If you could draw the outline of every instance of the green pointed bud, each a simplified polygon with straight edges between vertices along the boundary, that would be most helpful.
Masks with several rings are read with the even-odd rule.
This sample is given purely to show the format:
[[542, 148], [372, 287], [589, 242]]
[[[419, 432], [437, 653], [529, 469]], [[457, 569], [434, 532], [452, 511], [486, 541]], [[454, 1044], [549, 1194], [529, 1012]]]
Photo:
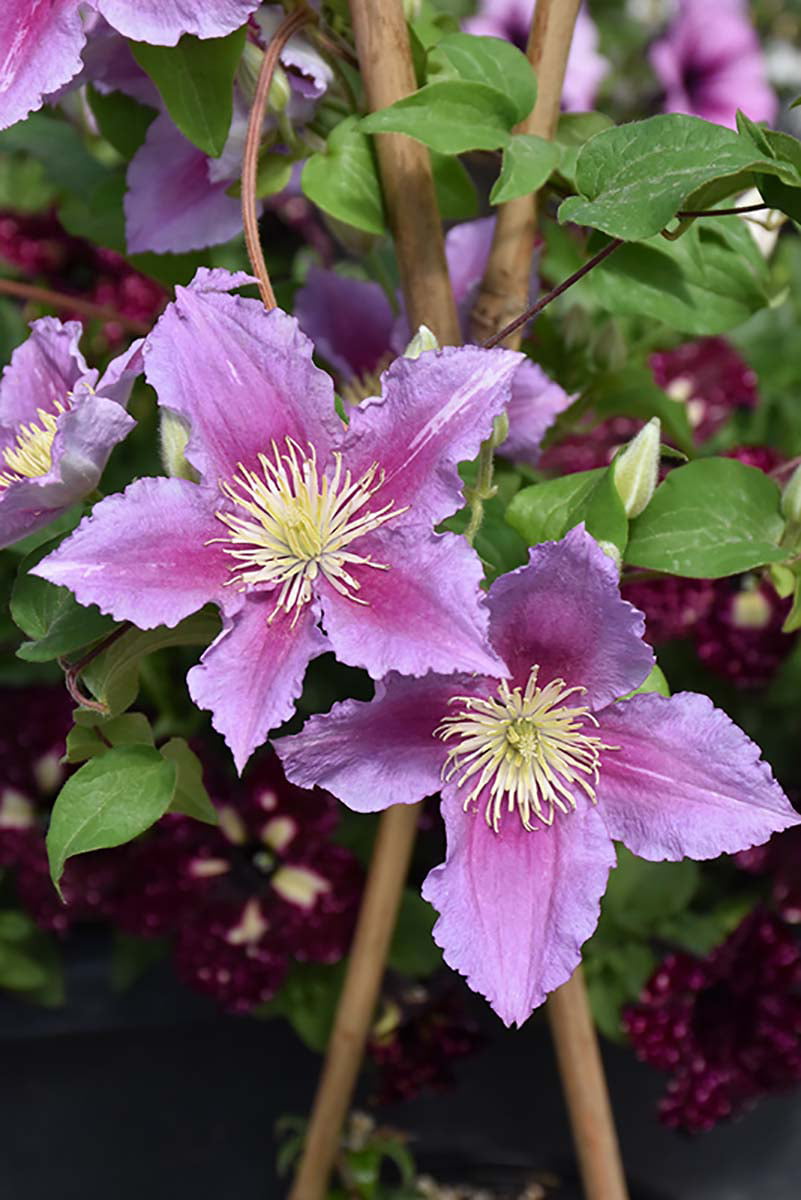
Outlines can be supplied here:
[[781, 504], [782, 512], [786, 519], [795, 525], [801, 525], [801, 466], [798, 466], [782, 491]]
[[255, 96], [259, 76], [265, 52], [254, 42], [246, 40], [237, 70], [236, 81], [244, 99], [250, 107]]
[[162, 464], [169, 476], [182, 478], [194, 482], [199, 482], [199, 475], [185, 457], [185, 450], [189, 437], [189, 427], [181, 416], [169, 409], [164, 408], [160, 409], [160, 448]]
[[509, 434], [509, 419], [508, 414], [505, 410], [495, 418], [493, 424], [492, 441], [493, 449], [501, 446], [506, 440]]
[[641, 514], [651, 500], [657, 484], [660, 455], [660, 444], [661, 428], [659, 418], [653, 417], [618, 456], [613, 465], [615, 485], [627, 515], [631, 520]]
[[619, 573], [622, 568], [622, 555], [620, 550], [613, 542], [606, 540], [599, 540], [598, 544], [600, 548], [615, 564]]
[[403, 0], [403, 9], [405, 18], [408, 23], [416, 20], [420, 17], [422, 10], [422, 0]]
[[278, 115], [284, 112], [291, 96], [291, 89], [287, 73], [280, 64], [276, 64], [269, 91], [267, 108], [269, 112]]
[[433, 332], [426, 325], [421, 324], [405, 349], [403, 356], [410, 359], [416, 359], [423, 353], [430, 350], [440, 350], [439, 342]]

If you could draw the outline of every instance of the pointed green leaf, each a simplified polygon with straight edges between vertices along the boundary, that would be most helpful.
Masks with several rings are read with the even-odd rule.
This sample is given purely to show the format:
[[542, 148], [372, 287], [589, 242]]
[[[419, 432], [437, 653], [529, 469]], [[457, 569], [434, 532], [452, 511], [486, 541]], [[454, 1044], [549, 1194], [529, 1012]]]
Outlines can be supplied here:
[[80, 763], [105, 754], [115, 746], [130, 745], [154, 745], [154, 735], [147, 717], [140, 713], [126, 713], [118, 717], [105, 721], [99, 714], [94, 714], [96, 721], [92, 724], [75, 724], [67, 736], [67, 761], [71, 763]]
[[503, 153], [502, 170], [490, 193], [490, 203], [497, 204], [537, 191], [545, 182], [558, 164], [560, 156], [559, 147], [553, 143], [532, 135], [517, 134], [512, 136]]
[[521, 489], [512, 500], [506, 511], [506, 520], [520, 535], [529, 547], [544, 541], [558, 540], [579, 521], [592, 495], [606, 472], [606, 467], [589, 471], [578, 472]]
[[102, 614], [96, 606], [84, 607], [79, 605], [69, 590], [29, 574], [30, 569], [58, 545], [61, 537], [44, 543], [22, 560], [11, 594], [10, 609], [13, 620], [31, 640], [22, 643], [17, 652], [19, 657], [31, 662], [46, 662], [71, 653], [94, 642], [108, 634], [116, 625], [112, 617]]
[[516, 107], [504, 94], [485, 84], [448, 80], [429, 84], [392, 105], [362, 118], [361, 127], [364, 132], [373, 134], [389, 132], [404, 133], [424, 143], [434, 150], [446, 154], [458, 154], [477, 149], [495, 149], [506, 145], [510, 139], [512, 128], [516, 122]]
[[453, 33], [438, 40], [434, 48], [429, 51], [427, 62], [427, 82], [458, 80], [490, 86], [508, 98], [515, 110], [516, 121], [520, 121], [531, 112], [537, 95], [537, 85], [535, 73], [525, 54], [510, 42], [500, 38], [461, 33]]
[[176, 787], [170, 810], [182, 813], [205, 823], [214, 825], [218, 823], [218, 814], [210, 799], [203, 782], [203, 765], [183, 738], [176, 737], [169, 740], [160, 750], [164, 758], [175, 764], [177, 771]]
[[301, 176], [301, 186], [305, 195], [322, 210], [338, 220], [369, 233], [381, 235], [387, 230], [382, 195], [371, 141], [360, 128], [358, 117], [349, 117], [336, 126], [330, 134], [325, 151], [314, 154], [307, 161]]

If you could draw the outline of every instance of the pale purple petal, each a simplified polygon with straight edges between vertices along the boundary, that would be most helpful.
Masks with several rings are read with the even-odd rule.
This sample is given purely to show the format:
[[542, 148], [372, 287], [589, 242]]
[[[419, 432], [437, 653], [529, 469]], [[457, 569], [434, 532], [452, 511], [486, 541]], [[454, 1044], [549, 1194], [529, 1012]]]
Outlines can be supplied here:
[[503, 822], [497, 835], [486, 823], [482, 810], [464, 812], [461, 792], [449, 786], [441, 804], [447, 832], [447, 861], [427, 875], [422, 894], [441, 914], [434, 927], [434, 940], [443, 950], [446, 963], [465, 976], [470, 987], [485, 996], [506, 1025], [521, 1025], [550, 992], [568, 980], [581, 959], [581, 947], [597, 925], [608, 874], [615, 861], [614, 848], [599, 813], [591, 808], [556, 819], [551, 828], [527, 832], [516, 817]]
[[668, 698], [649, 692], [611, 706], [599, 714], [602, 740], [620, 749], [604, 752], [597, 792], [598, 806], [612, 837], [623, 841], [636, 855], [651, 860], [708, 859], [766, 842], [772, 833], [801, 822], [761, 757], [759, 747], [704, 695], [682, 692]]
[[129, 42], [96, 14], [85, 26], [87, 41], [82, 56], [84, 70], [76, 83], [90, 82], [95, 89], [104, 94], [120, 91], [141, 103], [158, 110], [163, 107], [156, 85], [138, 64], [131, 51]]
[[530, 550], [530, 563], [496, 580], [489, 592], [491, 644], [506, 662], [514, 682], [524, 686], [535, 663], [540, 666], [540, 686], [554, 678], [563, 678], [569, 686], [582, 686], [587, 689], [583, 702], [594, 712], [637, 687], [645, 679], [655, 661], [650, 647], [642, 641], [644, 622], [642, 614], [620, 596], [617, 567], [580, 525], [559, 542], [545, 543]]
[[406, 520], [433, 526], [463, 506], [462, 485], [456, 464], [476, 457], [482, 441], [491, 434], [494, 418], [504, 410], [510, 399], [513, 375], [523, 357], [515, 352], [465, 347], [425, 352], [417, 360], [397, 359], [382, 377], [382, 400], [352, 411], [349, 440], [351, 468], [360, 473], [377, 461], [386, 474], [381, 495], [401, 506], [412, 505]]
[[388, 565], [390, 570], [354, 566], [353, 573], [360, 585], [361, 605], [341, 595], [321, 576], [317, 589], [323, 605], [323, 623], [339, 660], [365, 669], [377, 680], [391, 670], [416, 677], [428, 671], [464, 671], [503, 676], [504, 664], [492, 650], [486, 638], [488, 615], [479, 586], [483, 575], [479, 559], [460, 535], [431, 534], [419, 529], [388, 528], [361, 538], [356, 546], [360, 555], [371, 555], [373, 562]]
[[302, 330], [310, 337], [325, 360], [346, 378], [374, 373], [387, 357], [395, 318], [389, 301], [382, 287], [377, 283], [350, 278], [333, 271], [312, 267], [305, 284], [295, 295], [295, 315]]
[[158, 394], [159, 402], [184, 417], [192, 430], [186, 457], [215, 487], [220, 478], [229, 479], [240, 463], [255, 465], [257, 453], [270, 454], [273, 439], [283, 452], [287, 436], [295, 439], [305, 451], [311, 441], [317, 448], [320, 467], [325, 466], [333, 443], [343, 431], [335, 410], [332, 379], [312, 364], [313, 345], [300, 331], [295, 320], [276, 308], [268, 313], [260, 301], [225, 294], [216, 288], [239, 286], [242, 278], [217, 271], [200, 273], [196, 283], [176, 288], [176, 299], [161, 316], [145, 347], [146, 376]]
[[58, 419], [57, 430], [52, 445], [52, 474], [57, 473], [64, 484], [69, 504], [83, 498], [96, 488], [113, 447], [125, 438], [136, 423], [120, 403], [99, 394], [88, 394], [77, 398], [72, 407]]
[[132, 159], [127, 172], [127, 191], [124, 202], [128, 252], [179, 253], [203, 248], [229, 240], [241, 231], [241, 206], [238, 199], [227, 194], [230, 179], [212, 183], [209, 177], [207, 156], [184, 138], [167, 114], [161, 114], [149, 126], [145, 140]]
[[13, 125], [41, 106], [44, 98], [72, 80], [81, 71], [81, 52], [85, 38], [77, 0], [4, 0], [0, 7], [0, 129]]
[[220, 535], [221, 526], [214, 516], [216, 493], [179, 478], [145, 478], [132, 483], [122, 494], [106, 497], [58, 548], [33, 569], [33, 573], [72, 590], [80, 603], [96, 605], [119, 621], [128, 620], [143, 629], [175, 625], [210, 601], [233, 606], [239, 602], [239, 594], [225, 587], [230, 561], [217, 544], [206, 544]]
[[[280, 62], [288, 71], [292, 84], [305, 99], [316, 100], [324, 94], [333, 81], [334, 75], [330, 66], [303, 34], [299, 33], [292, 36], [281, 51]], [[267, 6], [260, 9], [255, 18], [263, 36], [265, 46], [269, 44], [284, 17], [284, 10], [279, 6]]]
[[0, 427], [12, 432], [22, 424], [37, 419], [37, 410], [42, 409], [51, 413], [58, 411], [57, 405], [66, 406], [69, 394], [80, 380], [93, 385], [97, 378], [97, 371], [90, 371], [78, 346], [83, 331], [80, 323], [73, 321], [63, 323], [56, 318], [46, 317], [32, 323], [30, 337], [16, 349], [0, 380]]
[[292, 716], [308, 662], [329, 648], [326, 639], [317, 626], [318, 614], [311, 603], [304, 609], [294, 627], [286, 620], [267, 624], [274, 604], [269, 595], [249, 595], [233, 620], [226, 620], [223, 631], [202, 656], [200, 664], [190, 670], [188, 677], [190, 695], [199, 707], [212, 710], [212, 725], [225, 739], [232, 752], [237, 769], [241, 772], [254, 749], [265, 740], [270, 730], [276, 728]]
[[88, 0], [114, 28], [131, 39], [157, 45], [175, 45], [183, 34], [188, 33], [201, 38], [215, 38], [224, 36], [242, 26], [259, 4], [259, 0]]
[[131, 344], [129, 348], [110, 362], [95, 388], [97, 393], [126, 407], [135, 381], [144, 369], [144, 358], [143, 353], [144, 339], [139, 339]]
[[491, 248], [496, 217], [491, 216], [455, 225], [448, 231], [445, 241], [446, 259], [454, 295], [463, 323], [470, 312], [465, 310], [465, 305], [471, 303], [476, 289], [483, 276]]
[[448, 712], [448, 702], [455, 694], [464, 695], [477, 690], [488, 691], [485, 680], [430, 674], [415, 681], [393, 673], [377, 684], [375, 698], [369, 702], [349, 700], [336, 704], [328, 714], [311, 716], [300, 733], [274, 742], [288, 779], [302, 788], [324, 787], [356, 812], [380, 811], [394, 804], [411, 804], [439, 791], [445, 754], [442, 743], [433, 733]]
[[512, 395], [507, 411], [509, 422], [509, 435], [498, 451], [502, 455], [535, 466], [539, 458], [539, 452], [543, 437], [558, 415], [568, 407], [575, 398], [564, 391], [560, 385], [549, 378], [537, 363], [526, 361], [520, 365], [513, 378]]

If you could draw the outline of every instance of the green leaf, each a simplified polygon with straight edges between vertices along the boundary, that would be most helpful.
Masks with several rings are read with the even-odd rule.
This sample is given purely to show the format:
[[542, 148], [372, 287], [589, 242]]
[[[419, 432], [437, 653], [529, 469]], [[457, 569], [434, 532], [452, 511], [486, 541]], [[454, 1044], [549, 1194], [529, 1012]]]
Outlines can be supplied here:
[[578, 155], [584, 144], [591, 138], [614, 124], [611, 118], [600, 112], [581, 112], [577, 113], [562, 113], [559, 119], [555, 141], [560, 150], [559, 173], [568, 183], [575, 184]]
[[793, 599], [791, 607], [782, 625], [782, 632], [787, 633], [796, 632], [801, 626], [801, 566], [795, 566], [794, 571], [793, 586], [792, 593]]
[[581, 195], [565, 200], [559, 210], [559, 221], [572, 221], [601, 230], [611, 236], [633, 241], [658, 234], [681, 209], [705, 209], [752, 184], [754, 172], [767, 170], [792, 180], [792, 171], [760, 153], [751, 140], [731, 130], [690, 116], [670, 114], [607, 129], [589, 140], [578, 156], [576, 182]]
[[[706, 335], [725, 332], [739, 325], [768, 303], [766, 288], [768, 269], [764, 260], [751, 258], [751, 251], [759, 253], [748, 231], [724, 217], [697, 223], [681, 238], [671, 242], [660, 237], [621, 247], [590, 274], [589, 285], [597, 302], [609, 312], [619, 315], [650, 318], [664, 322], [673, 329], [689, 334]], [[750, 240], [749, 246], [740, 240], [740, 234]]]
[[466, 220], [476, 216], [478, 209], [478, 197], [476, 188], [466, 168], [458, 158], [439, 154], [430, 151], [432, 170], [440, 215], [445, 220]]
[[125, 992], [154, 966], [168, 956], [170, 948], [168, 940], [160, 938], [146, 938], [127, 934], [119, 930], [114, 930], [110, 966], [110, 980], [112, 989], [116, 992]]
[[652, 374], [646, 367], [631, 365], [622, 370], [597, 377], [593, 380], [584, 395], [586, 400], [599, 419], [615, 416], [626, 416], [645, 421], [658, 417], [667, 436], [671, 438], [684, 453], [692, 454], [694, 447], [692, 433], [685, 404], [669, 395], [655, 384]]
[[27, 337], [29, 333], [28, 327], [23, 318], [21, 309], [18, 303], [4, 296], [0, 300], [0, 364], [7, 364], [10, 360], [12, 353]]
[[132, 840], [157, 821], [168, 810], [175, 788], [177, 772], [175, 765], [165, 760], [157, 750], [146, 746], [123, 746], [111, 750], [103, 756], [85, 763], [65, 784], [55, 802], [47, 837], [47, 846], [51, 875], [57, 890], [67, 860], [76, 855], [94, 850], [117, 846]]
[[432, 931], [436, 915], [434, 909], [414, 890], [407, 888], [404, 892], [388, 958], [388, 966], [406, 976], [423, 977], [431, 974], [442, 965], [442, 952], [432, 939]]
[[95, 713], [95, 724], [76, 724], [69, 732], [66, 745], [67, 751], [66, 758], [69, 763], [78, 763], [107, 754], [114, 746], [131, 745], [154, 745], [154, 736], [148, 718], [140, 713], [127, 713], [107, 721]]
[[161, 753], [164, 758], [175, 765], [177, 772], [176, 787], [170, 810], [182, 813], [202, 822], [214, 825], [218, 824], [218, 814], [210, 799], [203, 782], [203, 765], [183, 738], [176, 737], [169, 740], [161, 749]]
[[623, 1006], [636, 1000], [656, 966], [656, 956], [648, 946], [635, 941], [613, 947], [597, 957], [591, 952], [592, 943], [587, 947], [586, 978], [590, 1005], [594, 1020], [603, 1034], [612, 1041], [622, 1041], [621, 1012]]
[[69, 194], [59, 208], [59, 219], [66, 230], [74, 236], [81, 237], [121, 253], [125, 253], [126, 247], [123, 201], [126, 190], [125, 170], [121, 167], [115, 171], [109, 171], [95, 184]]
[[390, 106], [361, 119], [362, 131], [373, 134], [390, 132], [403, 133], [425, 143], [430, 148], [444, 154], [458, 154], [477, 149], [495, 149], [506, 145], [510, 139], [510, 131], [516, 122], [515, 107], [504, 94], [485, 84], [451, 80], [430, 84]]
[[533, 135], [517, 134], [512, 136], [503, 152], [502, 170], [490, 193], [490, 203], [497, 204], [537, 191], [545, 182], [559, 162], [560, 150], [554, 143]]
[[499, 38], [460, 33], [454, 33], [440, 39], [428, 55], [428, 82], [456, 80], [490, 86], [506, 97], [514, 107], [516, 122], [520, 121], [530, 113], [536, 100], [537, 86], [535, 73], [525, 54], [510, 42]]
[[305, 1044], [319, 1053], [325, 1049], [331, 1030], [344, 977], [345, 963], [338, 963], [334, 965], [304, 964], [295, 962], [292, 966], [278, 994], [270, 1001], [256, 1010], [256, 1015], [267, 1017], [280, 1015], [285, 1017]]
[[783, 131], [765, 130], [764, 135], [772, 154], [779, 160], [791, 165], [799, 179], [793, 186], [773, 175], [768, 174], [759, 176], [757, 182], [764, 201], [772, 207], [785, 213], [797, 222], [801, 223], [801, 141]]
[[671, 694], [670, 688], [664, 673], [659, 666], [655, 664], [651, 669], [645, 680], [635, 689], [620, 699], [627, 699], [632, 696], [647, 693], [656, 693], [669, 698]]
[[308, 159], [301, 176], [301, 184], [304, 194], [323, 211], [351, 226], [381, 236], [387, 229], [380, 183], [370, 140], [359, 127], [359, 118], [349, 117], [336, 126], [329, 136], [326, 151], [314, 154]]
[[639, 858], [620, 845], [618, 849], [618, 866], [611, 872], [603, 903], [603, 917], [629, 933], [647, 936], [664, 920], [682, 912], [687, 908], [700, 883], [700, 869], [694, 861], [686, 859], [676, 862], [649, 862]]
[[77, 129], [63, 118], [44, 112], [37, 112], [8, 129], [0, 132], [0, 151], [22, 151], [43, 164], [50, 179], [64, 192], [82, 192], [91, 190], [107, 176], [107, 168], [90, 153]]
[[22, 643], [17, 652], [19, 657], [31, 662], [46, 662], [71, 653], [96, 641], [110, 632], [116, 626], [112, 617], [102, 614], [96, 606], [86, 607], [79, 605], [70, 591], [65, 587], [54, 585], [43, 579], [28, 574], [29, 570], [58, 545], [61, 538], [46, 542], [22, 560], [11, 594], [10, 609], [13, 620], [31, 640]]
[[789, 553], [777, 545], [785, 526], [779, 507], [780, 493], [778, 486], [761, 471], [732, 459], [710, 458], [689, 463], [672, 471], [658, 488], [646, 510], [633, 522], [625, 561], [640, 567], [695, 578], [717, 578], [740, 573], [770, 563], [784, 560]]
[[155, 46], [137, 42], [129, 43], [136, 60], [155, 83], [171, 117], [179, 129], [192, 143], [211, 157], [217, 157], [222, 153], [230, 128], [233, 109], [233, 82], [245, 42], [247, 28], [243, 27], [225, 38], [200, 39], [186, 33], [175, 46]]
[[27, 915], [17, 910], [0, 911], [0, 987], [18, 992], [25, 1000], [50, 1007], [59, 1006], [64, 1000], [63, 970], [60, 953], [52, 938], [41, 931]]
[[589, 496], [582, 516], [587, 530], [599, 543], [608, 543], [615, 547], [622, 558], [628, 541], [629, 523], [624, 506], [614, 481], [614, 469], [610, 468], [604, 471], [597, 486]]
[[87, 88], [87, 99], [101, 134], [128, 162], [144, 142], [150, 125], [157, 115], [156, 109], [138, 102], [122, 92], [101, 93], [90, 84]]
[[560, 478], [532, 485], [523, 489], [514, 497], [506, 511], [506, 520], [520, 535], [528, 546], [533, 546], [545, 541], [557, 540], [582, 519], [590, 498], [608, 469], [599, 468], [591, 471], [573, 473]]

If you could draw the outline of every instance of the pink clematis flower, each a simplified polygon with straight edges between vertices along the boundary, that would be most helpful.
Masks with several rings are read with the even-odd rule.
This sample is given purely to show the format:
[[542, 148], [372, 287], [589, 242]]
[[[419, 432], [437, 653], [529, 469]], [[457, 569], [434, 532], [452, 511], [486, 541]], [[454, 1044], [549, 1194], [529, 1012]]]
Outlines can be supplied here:
[[507, 402], [520, 354], [466, 347], [397, 360], [383, 377], [383, 398], [354, 411], [346, 430], [335, 411], [332, 381], [312, 363], [313, 346], [291, 317], [225, 291], [251, 281], [248, 276], [203, 270], [164, 312], [146, 346], [146, 374], [163, 405], [187, 421], [191, 434], [185, 454], [201, 480], [144, 478], [101, 503], [68, 540], [36, 567], [37, 574], [71, 588], [79, 600], [144, 628], [175, 624], [210, 601], [221, 606], [224, 630], [189, 675], [190, 692], [198, 706], [211, 709], [240, 769], [268, 732], [291, 716], [308, 660], [331, 648], [343, 662], [364, 668], [377, 680], [392, 669], [414, 676], [432, 670], [493, 671], [503, 666], [486, 642], [487, 614], [480, 600], [481, 563], [462, 538], [431, 529], [463, 504], [457, 462], [474, 457]]
[[649, 55], [652, 67], [665, 89], [664, 111], [695, 115], [712, 122], [735, 128], [738, 108], [755, 121], [774, 121], [778, 111], [778, 98], [767, 81], [759, 39], [750, 20], [747, 4], [742, 0], [719, 0], [712, 14], [707, 0], [680, 0], [679, 12], [663, 38], [652, 45]]
[[[303, 288], [296, 295], [295, 312], [301, 327], [314, 341], [320, 353], [341, 376], [345, 398], [356, 400], [375, 391], [379, 372], [394, 353], [400, 353], [412, 335], [404, 312], [397, 317], [383, 289], [375, 282], [351, 278], [330, 270], [313, 267]], [[542, 439], [556, 418], [574, 400], [534, 362], [525, 358], [516, 371], [508, 410], [509, 434], [499, 452], [508, 457], [537, 466]], [[469, 316], [489, 256], [495, 219], [491, 217], [455, 225], [446, 235], [445, 248], [450, 277], [465, 340], [469, 339]], [[533, 277], [531, 291], [536, 293], [537, 281]]]
[[568, 979], [580, 960], [580, 947], [595, 929], [617, 838], [645, 859], [707, 858], [758, 843], [799, 820], [752, 741], [704, 696], [642, 694], [618, 701], [643, 682], [654, 660], [643, 638], [643, 616], [620, 597], [615, 567], [581, 526], [561, 541], [535, 547], [527, 565], [497, 580], [489, 591], [490, 636], [509, 673], [471, 677], [430, 674], [418, 681], [388, 676], [371, 702], [344, 701], [325, 716], [312, 717], [301, 732], [276, 743], [288, 777], [301, 786], [320, 783], [358, 812], [414, 802], [440, 789], [448, 842], [446, 861], [428, 874], [422, 893], [440, 913], [433, 933], [449, 965], [465, 975], [470, 986], [485, 996], [506, 1024], [522, 1023], [550, 992]]
[[81, 9], [92, 10], [105, 18], [112, 27], [127, 38], [157, 45], [175, 45], [183, 34], [189, 33], [205, 39], [224, 36], [241, 26], [258, 6], [259, 0], [96, 0], [5, 0], [0, 7], [0, 129], [13, 124], [41, 106], [45, 98], [69, 83], [82, 70], [81, 54], [86, 42], [86, 31]]
[[127, 436], [136, 423], [125, 409], [134, 382], [142, 367], [141, 339], [111, 362], [99, 382], [97, 369], [89, 369], [77, 345], [82, 333], [81, 323], [46, 317], [32, 323], [30, 338], [16, 349], [0, 381], [0, 547], [8, 546], [51, 522], [55, 517], [95, 489], [113, 447]]

